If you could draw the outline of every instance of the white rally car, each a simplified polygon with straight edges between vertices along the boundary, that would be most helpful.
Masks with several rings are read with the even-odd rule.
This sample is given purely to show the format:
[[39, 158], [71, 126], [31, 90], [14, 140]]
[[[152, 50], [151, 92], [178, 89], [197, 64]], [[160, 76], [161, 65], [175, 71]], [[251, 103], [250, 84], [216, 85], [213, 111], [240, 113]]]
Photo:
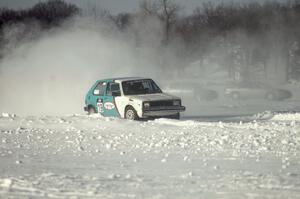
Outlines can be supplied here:
[[119, 117], [133, 120], [137, 120], [141, 118], [157, 118], [162, 117], [178, 119], [180, 118], [180, 112], [185, 111], [185, 107], [181, 105], [181, 99], [177, 97], [164, 93], [162, 91], [152, 79], [146, 78], [133, 77], [131, 78], [115, 78], [99, 80], [94, 84], [88, 92], [85, 99], [85, 105], [84, 110], [90, 114], [95, 113], [99, 113], [104, 116], [113, 117]]

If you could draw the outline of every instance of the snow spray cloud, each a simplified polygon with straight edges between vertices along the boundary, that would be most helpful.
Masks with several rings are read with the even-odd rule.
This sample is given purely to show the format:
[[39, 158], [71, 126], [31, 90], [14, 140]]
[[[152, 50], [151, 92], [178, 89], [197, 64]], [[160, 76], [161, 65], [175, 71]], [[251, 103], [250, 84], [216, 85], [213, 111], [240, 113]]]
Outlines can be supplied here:
[[[15, 38], [20, 36], [24, 27], [22, 25], [6, 28], [5, 35], [7, 43], [5, 47], [5, 55], [0, 64], [0, 90], [1, 94], [0, 103], [0, 112], [12, 112], [18, 114], [32, 115], [39, 114], [60, 114], [83, 113], [84, 99], [86, 93], [90, 87], [97, 79], [120, 76], [145, 76], [158, 77], [159, 70], [156, 66], [155, 51], [148, 48], [138, 47], [130, 40], [130, 33], [122, 33], [115, 31], [115, 27], [109, 24], [103, 23], [92, 23], [90, 19], [84, 18], [76, 18], [63, 25], [63, 28], [58, 28], [45, 32], [41, 33], [39, 37], [35, 39], [22, 39], [22, 42], [15, 42]], [[157, 40], [159, 31], [148, 37]], [[154, 41], [144, 41], [153, 45]], [[39, 30], [36, 26], [34, 32]], [[158, 25], [152, 22], [153, 26]]]
[[[268, 30], [261, 35], [255, 35], [250, 36], [239, 29], [232, 31], [224, 37], [210, 35], [209, 26], [207, 32], [197, 31], [189, 37], [190, 33], [186, 31], [189, 40], [188, 44], [181, 41], [182, 37], [174, 35], [167, 45], [162, 44], [164, 40], [164, 23], [155, 16], [145, 16], [141, 14], [130, 23], [130, 27], [120, 31], [114, 23], [106, 22], [94, 18], [82, 17], [72, 19], [59, 27], [44, 32], [36, 23], [14, 25], [6, 27], [4, 31], [5, 47], [0, 49], [2, 56], [0, 60], [0, 112], [9, 112], [19, 114], [60, 114], [83, 113], [84, 97], [87, 91], [96, 79], [118, 76], [145, 76], [154, 78], [161, 85], [163, 79], [168, 79], [172, 76], [188, 81], [193, 78], [192, 83], [199, 81], [204, 87], [213, 89], [218, 92], [221, 106], [227, 106], [227, 101], [222, 99], [226, 83], [237, 77], [242, 77], [246, 79], [267, 79], [263, 71], [267, 68], [269, 78], [272, 71], [276, 80], [279, 75], [281, 66], [285, 59], [278, 59], [285, 54], [278, 50], [281, 44], [272, 44], [274, 40], [279, 41], [280, 35], [274, 38], [271, 37]], [[188, 106], [188, 110], [195, 110], [196, 114], [206, 114], [204, 108], [211, 109], [192, 97], [190, 102], [184, 101], [184, 105]], [[252, 62], [246, 58], [246, 54], [251, 57]], [[190, 30], [184, 26], [182, 30]], [[247, 52], [260, 52], [255, 54]], [[251, 67], [255, 71], [250, 71]]]

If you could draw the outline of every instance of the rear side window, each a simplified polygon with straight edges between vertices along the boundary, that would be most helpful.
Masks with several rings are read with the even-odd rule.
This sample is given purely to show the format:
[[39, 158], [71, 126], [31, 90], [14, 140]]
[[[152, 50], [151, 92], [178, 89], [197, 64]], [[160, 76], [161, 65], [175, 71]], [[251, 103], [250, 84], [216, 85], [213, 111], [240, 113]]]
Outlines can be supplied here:
[[113, 83], [115, 84], [111, 84], [111, 91], [120, 91], [120, 85], [117, 83]]
[[97, 95], [104, 95], [106, 90], [107, 83], [105, 82], [100, 82], [96, 87], [94, 90], [94, 94]]
[[112, 94], [112, 92], [120, 92], [120, 87], [118, 83], [109, 83], [107, 87], [107, 95], [111, 96]]

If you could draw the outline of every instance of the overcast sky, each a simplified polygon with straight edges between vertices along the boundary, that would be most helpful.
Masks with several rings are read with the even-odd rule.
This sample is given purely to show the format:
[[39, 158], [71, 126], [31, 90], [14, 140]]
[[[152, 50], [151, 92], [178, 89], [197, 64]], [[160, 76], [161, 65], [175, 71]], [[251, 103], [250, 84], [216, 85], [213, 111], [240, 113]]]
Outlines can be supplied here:
[[[128, 12], [133, 12], [137, 10], [140, 0], [66, 0], [67, 2], [71, 2], [76, 4], [80, 7], [83, 8], [87, 8], [95, 5], [104, 9], [109, 10], [113, 13]], [[183, 11], [187, 13], [191, 12], [197, 6], [199, 6], [204, 2], [210, 1], [218, 3], [223, 2], [242, 2], [240, 3], [258, 1], [260, 2], [264, 0], [173, 0], [177, 3], [181, 5], [184, 9]], [[0, 0], [0, 7], [6, 7], [18, 9], [19, 8], [24, 8], [29, 7], [40, 1], [46, 1], [44, 0]], [[286, 1], [284, 0], [276, 0], [279, 1]]]

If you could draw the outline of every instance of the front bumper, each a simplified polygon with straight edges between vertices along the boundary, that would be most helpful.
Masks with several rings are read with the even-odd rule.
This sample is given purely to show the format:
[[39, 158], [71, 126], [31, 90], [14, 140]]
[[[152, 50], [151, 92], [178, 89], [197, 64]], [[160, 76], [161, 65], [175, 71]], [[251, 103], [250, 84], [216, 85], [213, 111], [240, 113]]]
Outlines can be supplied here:
[[181, 112], [185, 111], [186, 108], [184, 106], [180, 106], [178, 107], [152, 107], [146, 110], [143, 110], [143, 117], [160, 116], [168, 116]]

